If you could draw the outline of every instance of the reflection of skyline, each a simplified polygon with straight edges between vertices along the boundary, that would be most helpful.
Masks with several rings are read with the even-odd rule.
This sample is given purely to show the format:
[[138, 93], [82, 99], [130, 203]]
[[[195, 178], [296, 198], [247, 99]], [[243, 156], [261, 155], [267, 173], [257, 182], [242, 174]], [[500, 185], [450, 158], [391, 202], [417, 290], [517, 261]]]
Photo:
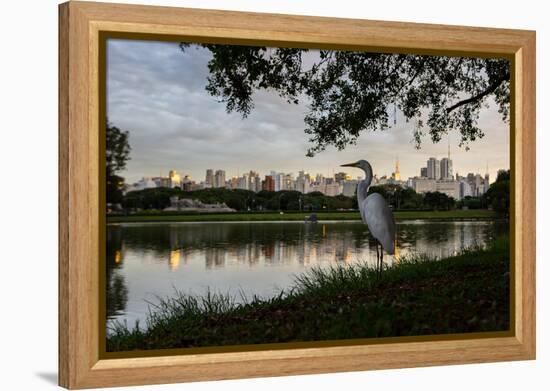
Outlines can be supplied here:
[[[166, 263], [171, 271], [176, 271], [181, 263], [196, 262], [204, 262], [205, 269], [212, 269], [235, 265], [247, 265], [251, 267], [297, 263], [303, 266], [330, 264], [348, 264], [359, 261], [374, 264], [375, 258], [375, 241], [370, 237], [367, 227], [359, 223], [348, 223], [344, 227], [329, 223], [320, 223], [315, 226], [296, 224], [289, 229], [274, 230], [275, 223], [257, 230], [249, 230], [245, 227], [234, 224], [215, 224], [207, 227], [176, 225], [168, 227], [159, 227], [159, 231], [154, 235], [149, 234], [144, 237], [137, 237], [133, 234], [140, 231], [140, 227], [125, 227], [121, 230], [129, 233], [127, 240], [122, 239], [120, 249], [114, 250], [114, 263], [119, 264], [128, 251], [150, 255], [142, 256], [143, 262]], [[466, 224], [440, 223], [421, 224], [407, 222], [398, 224], [398, 233], [396, 239], [396, 253], [394, 257], [386, 255], [385, 259], [388, 263], [397, 258], [414, 252], [439, 257], [450, 256], [467, 247], [484, 244], [490, 238], [489, 232], [481, 232], [477, 223]]]
[[115, 229], [107, 229], [107, 241], [106, 262], [107, 266], [106, 275], [107, 292], [106, 299], [106, 309], [108, 318], [123, 314], [126, 310], [128, 298], [128, 290], [124, 274], [121, 271], [125, 257], [125, 247], [123, 243], [121, 230]]
[[[302, 273], [312, 266], [327, 267], [358, 262], [374, 264], [376, 257], [375, 244], [363, 223], [319, 223], [314, 225], [299, 223], [275, 223], [151, 224], [143, 225], [135, 224], [109, 225], [107, 232], [107, 318], [132, 322], [138, 319], [144, 321], [148, 308], [146, 300], [173, 295], [174, 287], [185, 292], [204, 292], [209, 289], [223, 293], [244, 291], [249, 297], [256, 294], [267, 298], [293, 285], [293, 276]], [[498, 226], [490, 222], [431, 223], [399, 222], [397, 226], [397, 256], [404, 256], [412, 252], [425, 253], [440, 257], [451, 255], [464, 247], [485, 243], [507, 229], [507, 225]], [[386, 255], [383, 260], [389, 265], [394, 258]]]
[[182, 258], [186, 264], [190, 259], [196, 260], [202, 257], [206, 269], [225, 267], [229, 264], [239, 264], [251, 266], [287, 264], [295, 262], [305, 266], [328, 263], [343, 263], [348, 264], [358, 260], [362, 248], [369, 245], [367, 235], [358, 239], [353, 232], [337, 232], [331, 233], [328, 224], [319, 224], [320, 230], [320, 236], [306, 232], [297, 239], [289, 242], [288, 238], [259, 241], [248, 243], [230, 243], [230, 232], [210, 232], [209, 239], [213, 239], [214, 244], [209, 240], [207, 242], [214, 245], [208, 247], [194, 231], [170, 231], [169, 240], [169, 250], [164, 250], [148, 248], [143, 250], [154, 253], [152, 257], [144, 257], [148, 263], [151, 258], [155, 264], [166, 258], [171, 271], [177, 270]]
[[181, 257], [181, 251], [180, 249], [170, 250], [169, 264], [170, 270], [177, 270], [180, 263]]

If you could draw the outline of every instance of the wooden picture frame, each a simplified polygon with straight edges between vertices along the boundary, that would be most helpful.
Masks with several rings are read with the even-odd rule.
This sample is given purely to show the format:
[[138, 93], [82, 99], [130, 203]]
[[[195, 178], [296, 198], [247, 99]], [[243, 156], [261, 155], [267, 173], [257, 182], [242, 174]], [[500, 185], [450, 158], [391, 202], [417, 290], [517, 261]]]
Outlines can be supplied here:
[[[59, 325], [59, 385], [72, 389], [98, 387], [167, 383], [191, 381], [303, 374], [530, 359], [535, 357], [535, 33], [530, 31], [266, 14], [70, 1], [59, 6]], [[489, 337], [464, 335], [451, 338], [388, 339], [367, 344], [313, 345], [242, 351], [212, 351], [197, 353], [106, 358], [102, 349], [100, 290], [100, 255], [105, 244], [99, 233], [104, 220], [102, 205], [100, 116], [102, 109], [99, 96], [103, 88], [100, 84], [101, 35], [106, 32], [146, 38], [232, 43], [261, 43], [284, 46], [350, 49], [427, 54], [500, 55], [510, 59], [513, 67], [511, 97], [511, 182], [512, 268], [511, 300], [513, 311], [512, 328], [509, 333]]]

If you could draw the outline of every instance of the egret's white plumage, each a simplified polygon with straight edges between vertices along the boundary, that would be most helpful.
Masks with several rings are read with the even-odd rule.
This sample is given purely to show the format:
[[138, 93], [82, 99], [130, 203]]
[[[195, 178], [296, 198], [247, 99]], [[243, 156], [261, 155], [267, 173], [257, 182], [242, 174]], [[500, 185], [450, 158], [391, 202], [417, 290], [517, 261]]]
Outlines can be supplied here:
[[367, 196], [368, 189], [371, 183], [373, 174], [371, 165], [365, 160], [359, 160], [359, 162], [342, 165], [360, 168], [365, 172], [365, 179], [358, 184], [357, 191], [357, 199], [362, 219], [367, 225], [371, 234], [381, 245], [388, 254], [394, 254], [395, 250], [395, 235], [396, 229], [393, 214], [382, 195], [375, 193]]
[[392, 213], [383, 197], [378, 193], [374, 193], [365, 198], [363, 203], [359, 205], [362, 219], [367, 225], [373, 237], [377, 239], [388, 254], [394, 254], [395, 246], [394, 247], [395, 229], [395, 225]]

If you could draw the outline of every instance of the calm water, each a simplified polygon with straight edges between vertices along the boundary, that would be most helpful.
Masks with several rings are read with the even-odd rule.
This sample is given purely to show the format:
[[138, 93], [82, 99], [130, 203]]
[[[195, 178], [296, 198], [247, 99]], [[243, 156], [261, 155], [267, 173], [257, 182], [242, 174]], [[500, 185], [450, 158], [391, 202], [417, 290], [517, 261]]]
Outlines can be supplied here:
[[[258, 223], [240, 222], [209, 222], [205, 223], [133, 223], [107, 225], [107, 295], [109, 319], [125, 320], [132, 326], [137, 319], [144, 321], [148, 308], [148, 302], [155, 302], [157, 296], [165, 297], [174, 295], [175, 289], [192, 294], [203, 294], [208, 290], [224, 293], [269, 296], [292, 285], [294, 275], [301, 273], [313, 266], [328, 267], [332, 265], [360, 262], [376, 263], [376, 248], [366, 226], [360, 222], [324, 222], [316, 224], [305, 224], [301, 222], [262, 222]], [[397, 223], [397, 257], [412, 253], [424, 253], [441, 257], [448, 256], [468, 246], [484, 244], [507, 230], [507, 224], [487, 221], [449, 222], [406, 221]], [[394, 257], [384, 256], [385, 263], [395, 262]]]

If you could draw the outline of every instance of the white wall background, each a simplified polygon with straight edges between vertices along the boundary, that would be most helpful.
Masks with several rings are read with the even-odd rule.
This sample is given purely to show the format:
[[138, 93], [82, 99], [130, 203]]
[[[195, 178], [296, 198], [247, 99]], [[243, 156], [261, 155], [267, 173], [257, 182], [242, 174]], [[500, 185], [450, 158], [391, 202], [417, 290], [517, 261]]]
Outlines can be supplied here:
[[[56, 388], [57, 360], [57, 1], [53, 0], [2, 1], [0, 16], [1, 41], [0, 78], [1, 113], [0, 132], [0, 214], [1, 234], [0, 269], [1, 281], [0, 360], [2, 364], [0, 388], [6, 390], [37, 390]], [[134, 3], [296, 14], [528, 29], [537, 30], [538, 108], [537, 165], [538, 169], [537, 270], [538, 275], [537, 298], [538, 357], [536, 361], [380, 371], [172, 385], [138, 388], [156, 390], [212, 390], [222, 386], [225, 390], [336, 389], [405, 390], [472, 390], [487, 389], [510, 390], [520, 389], [537, 390], [547, 389], [550, 378], [550, 348], [548, 340], [549, 316], [548, 295], [550, 282], [546, 254], [549, 229], [548, 178], [542, 176], [550, 165], [548, 120], [545, 112], [549, 102], [549, 25], [544, 1], [464, 0], [456, 2], [395, 0], [391, 1], [315, 0], [292, 1], [288, 0], [171, 0], [143, 1], [133, 0]]]

